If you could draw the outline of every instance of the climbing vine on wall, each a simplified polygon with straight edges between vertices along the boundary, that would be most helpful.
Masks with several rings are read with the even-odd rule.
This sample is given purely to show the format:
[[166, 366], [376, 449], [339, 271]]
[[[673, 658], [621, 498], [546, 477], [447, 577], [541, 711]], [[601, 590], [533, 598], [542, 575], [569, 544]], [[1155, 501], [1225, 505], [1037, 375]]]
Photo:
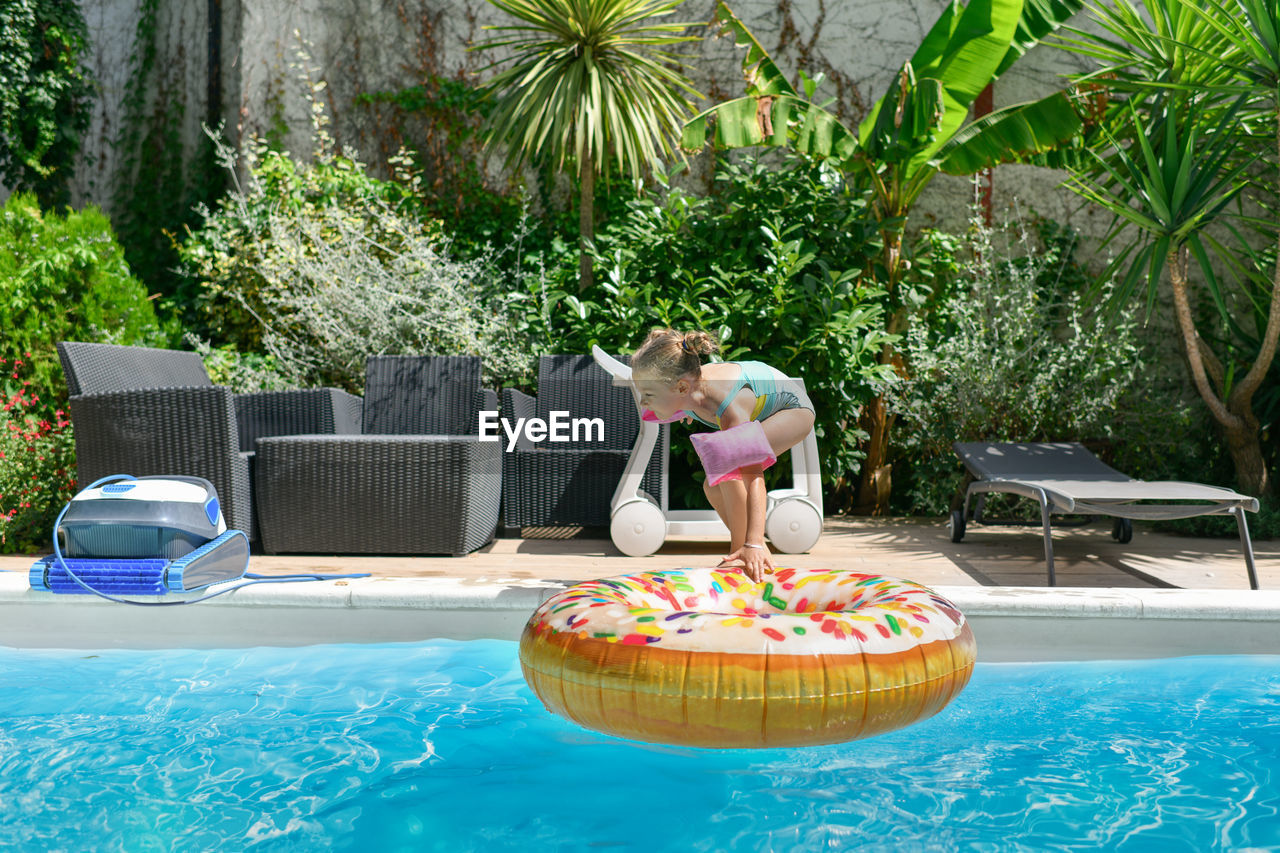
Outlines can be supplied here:
[[159, 36], [162, 6], [158, 0], [141, 0], [130, 63], [131, 70], [124, 95], [120, 129], [115, 145], [122, 159], [115, 183], [113, 223], [132, 271], [153, 291], [173, 300], [180, 311], [190, 303], [194, 294], [181, 291], [185, 280], [172, 272], [177, 266], [175, 235], [198, 220], [196, 204], [215, 200], [226, 189], [224, 170], [218, 168], [212, 142], [203, 136], [194, 153], [185, 150], [182, 131], [188, 108], [186, 89], [187, 47], [184, 43], [164, 56]]
[[[403, 149], [409, 151], [424, 192], [419, 200], [426, 214], [450, 222], [450, 230], [461, 250], [488, 242], [502, 243], [517, 229], [522, 213], [522, 202], [513, 177], [491, 174], [486, 168], [478, 131], [489, 109], [478, 90], [474, 54], [466, 53], [461, 60], [450, 63], [444, 47], [444, 14], [421, 0], [412, 7], [401, 1], [396, 8], [402, 31], [413, 35], [412, 60], [401, 65], [403, 78], [413, 84], [395, 89], [372, 88], [362, 80], [353, 102], [365, 111], [361, 127], [362, 144], [370, 141], [387, 163]], [[466, 42], [473, 42], [479, 30], [476, 11], [468, 4], [457, 19], [467, 27]], [[553, 211], [545, 189], [549, 180], [535, 180], [529, 188], [537, 198], [536, 206], [548, 214]], [[359, 69], [358, 55], [351, 72]]]
[[[817, 0], [817, 13], [807, 39], [802, 38], [793, 13], [793, 0], [776, 0], [776, 6], [781, 24], [776, 47], [773, 54], [775, 58], [792, 57], [794, 66], [811, 77], [821, 74], [834, 88], [835, 103], [830, 107], [837, 117], [848, 126], [856, 126], [865, 116], [869, 107], [852, 77], [841, 71], [817, 49], [827, 17], [826, 0]], [[792, 84], [800, 91], [798, 77]]]
[[87, 26], [76, 0], [0, 0], [0, 179], [10, 190], [32, 190], [44, 208], [65, 205], [69, 197], [68, 185], [82, 138], [88, 129], [94, 85], [83, 62], [88, 49]]

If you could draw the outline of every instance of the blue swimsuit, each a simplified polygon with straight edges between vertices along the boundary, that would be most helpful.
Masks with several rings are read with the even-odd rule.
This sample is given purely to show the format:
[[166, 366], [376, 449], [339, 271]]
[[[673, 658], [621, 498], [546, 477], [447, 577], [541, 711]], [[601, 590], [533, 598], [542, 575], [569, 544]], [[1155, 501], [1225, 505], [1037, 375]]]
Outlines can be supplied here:
[[718, 429], [720, 418], [741, 389], [746, 385], [757, 397], [750, 420], [762, 421], [779, 411], [795, 408], [813, 408], [807, 397], [802, 397], [793, 391], [780, 388], [778, 378], [771, 367], [758, 361], [727, 362], [738, 364], [740, 368], [739, 377], [730, 384], [728, 391], [715, 414], [716, 422], [712, 423], [691, 412], [687, 413], [703, 424]]

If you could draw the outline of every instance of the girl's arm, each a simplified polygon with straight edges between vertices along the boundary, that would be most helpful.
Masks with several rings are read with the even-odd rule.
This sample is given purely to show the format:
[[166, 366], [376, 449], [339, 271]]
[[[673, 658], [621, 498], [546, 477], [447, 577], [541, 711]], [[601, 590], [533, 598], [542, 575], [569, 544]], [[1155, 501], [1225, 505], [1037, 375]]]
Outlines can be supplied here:
[[727, 560], [741, 560], [744, 564], [743, 571], [754, 582], [762, 582], [765, 574], [774, 570], [769, 551], [764, 541], [767, 500], [766, 486], [762, 467], [757, 464], [743, 467], [739, 469], [746, 492], [747, 524], [743, 548], [727, 556]]

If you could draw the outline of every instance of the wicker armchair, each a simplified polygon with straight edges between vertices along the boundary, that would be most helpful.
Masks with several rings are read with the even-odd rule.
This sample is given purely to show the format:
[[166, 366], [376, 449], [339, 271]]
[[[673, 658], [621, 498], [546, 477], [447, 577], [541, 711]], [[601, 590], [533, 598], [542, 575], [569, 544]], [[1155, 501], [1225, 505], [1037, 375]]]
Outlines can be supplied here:
[[[628, 389], [613, 386], [611, 377], [588, 355], [550, 355], [540, 358], [538, 393], [536, 398], [513, 389], [504, 389], [502, 416], [514, 425], [517, 418], [539, 418], [549, 422], [553, 412], [567, 412], [567, 419], [601, 419], [604, 427], [603, 440], [580, 432], [578, 441], [534, 443], [522, 433], [513, 452], [503, 453], [504, 484], [503, 525], [508, 528], [571, 526], [609, 526], [611, 503], [639, 431], [635, 405]], [[669, 443], [669, 426], [662, 425], [659, 452], [654, 453], [641, 487], [655, 496], [660, 491]]]
[[60, 342], [57, 348], [71, 395], [70, 408], [75, 431], [78, 479], [83, 484], [117, 472], [138, 475], [188, 474], [205, 477], [215, 485], [229, 524], [257, 540], [252, 487], [254, 442], [261, 436], [291, 433], [359, 433], [361, 399], [333, 388], [240, 394], [212, 384], [198, 353], [82, 342]]
[[501, 443], [481, 441], [478, 433], [479, 408], [497, 409], [497, 395], [480, 387], [480, 358], [389, 356], [370, 358], [367, 362], [363, 434], [336, 436], [274, 436], [258, 440], [257, 483], [263, 548], [267, 552], [418, 554], [464, 555], [491, 541], [496, 530], [502, 486]]
[[205, 387], [157, 388], [71, 396], [70, 408], [75, 438], [78, 482], [84, 485], [111, 474], [154, 475], [195, 475], [209, 480], [216, 489], [228, 526], [244, 531], [252, 542], [256, 539], [250, 473], [250, 454], [239, 451], [233, 396], [227, 388], [209, 385]]

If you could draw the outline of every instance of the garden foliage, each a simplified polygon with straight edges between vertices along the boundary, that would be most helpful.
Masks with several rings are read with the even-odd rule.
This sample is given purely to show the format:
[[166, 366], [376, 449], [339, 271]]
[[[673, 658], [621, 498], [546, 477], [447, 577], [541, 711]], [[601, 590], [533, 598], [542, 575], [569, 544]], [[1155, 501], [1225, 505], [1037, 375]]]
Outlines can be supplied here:
[[187, 333], [184, 337], [184, 343], [191, 347], [202, 359], [205, 369], [214, 385], [224, 386], [236, 393], [287, 390], [291, 387], [281, 372], [274, 357], [255, 352], [243, 352], [232, 344], [224, 344], [216, 347], [195, 334]]
[[[1187, 370], [1233, 461], [1235, 485], [1246, 494], [1276, 495], [1263, 429], [1275, 394], [1266, 392], [1280, 344], [1280, 269], [1257, 270], [1255, 245], [1277, 243], [1276, 208], [1280, 190], [1274, 158], [1280, 139], [1280, 10], [1275, 0], [1144, 0], [1139, 4], [1126, 2], [1092, 4], [1091, 26], [1062, 41], [1070, 50], [1095, 59], [1094, 68], [1076, 79], [1077, 85], [1101, 87], [1101, 139], [1089, 156], [1072, 168], [1067, 186], [1115, 217], [1107, 241], [1116, 246], [1121, 296], [1143, 291], [1154, 306], [1166, 271], [1171, 293], [1170, 307], [1185, 352]], [[1197, 304], [1214, 306], [1216, 318], [1196, 317]], [[1238, 292], [1232, 278], [1245, 286]]]
[[1161, 399], [1159, 407], [1140, 404], [1135, 398], [1151, 391], [1137, 305], [1121, 308], [1112, 322], [1104, 322], [1086, 296], [1089, 281], [1074, 259], [1075, 234], [1043, 221], [1033, 233], [1032, 223], [1015, 222], [999, 232], [973, 217], [952, 296], [939, 307], [930, 325], [916, 324], [906, 336], [907, 373], [885, 384], [885, 398], [901, 427], [896, 433], [897, 455], [905, 470], [895, 472], [897, 505], [913, 514], [946, 514], [963, 480], [963, 469], [951, 447], [955, 441], [1030, 441], [1141, 442], [1145, 445], [1177, 441], [1177, 425], [1191, 422], [1185, 405], [1173, 398]]
[[34, 191], [46, 208], [67, 203], [69, 182], [82, 138], [88, 128], [94, 87], [83, 61], [89, 48], [87, 29], [80, 4], [66, 0], [5, 0], [0, 6], [0, 182], [10, 189]]
[[[506, 242], [527, 220], [524, 194], [499, 189], [515, 182], [510, 175], [499, 177], [489, 175], [478, 133], [492, 106], [475, 83], [428, 72], [417, 85], [396, 90], [357, 94], [355, 102], [368, 108], [370, 121], [385, 123], [391, 132], [418, 127], [425, 136], [417, 141], [410, 155], [413, 161], [413, 176], [419, 180], [422, 191], [412, 199], [420, 216], [447, 221], [449, 236], [456, 253], [466, 256], [485, 253], [487, 245]], [[531, 180], [530, 194], [538, 197], [543, 214], [537, 223], [545, 230], [568, 232], [573, 226], [571, 213], [552, 211], [546, 187], [554, 183], [555, 174], [548, 169], [542, 174], [543, 180]]]
[[[528, 276], [523, 301], [529, 337], [556, 352], [587, 352], [594, 343], [612, 352], [632, 351], [652, 327], [702, 328], [719, 336], [725, 359], [757, 359], [804, 379], [818, 412], [817, 430], [825, 483], [832, 486], [857, 468], [859, 457], [857, 415], [871, 391], [871, 379], [884, 373], [876, 358], [886, 340], [880, 291], [863, 285], [861, 273], [878, 244], [862, 198], [850, 192], [836, 171], [790, 154], [783, 165], [750, 158], [741, 166], [722, 158], [717, 167], [716, 192], [701, 196], [670, 185], [664, 193], [635, 198], [596, 235], [596, 267], [601, 277], [593, 291], [579, 295], [571, 277]], [[568, 280], [562, 289], [547, 280]]]
[[597, 0], [585, 5], [575, 0], [489, 0], [519, 22], [487, 26], [499, 34], [473, 48], [498, 52], [494, 67], [500, 69], [483, 87], [494, 103], [485, 121], [485, 141], [490, 150], [505, 148], [508, 168], [528, 162], [576, 172], [579, 195], [580, 290], [590, 289], [594, 281], [591, 251], [596, 223], [594, 207], [596, 178], [618, 169], [639, 185], [650, 170], [661, 165], [661, 158], [675, 156], [677, 131], [692, 105], [690, 97], [702, 98], [685, 74], [688, 58], [672, 46], [698, 38], [686, 32], [693, 24], [662, 22], [683, 0]]
[[[332, 385], [360, 391], [366, 356], [399, 353], [481, 355], [490, 381], [520, 378], [527, 367], [491, 266], [484, 260], [459, 261], [451, 257], [439, 222], [416, 216], [410, 198], [417, 188], [412, 179], [400, 183], [373, 178], [358, 159], [337, 154], [318, 124], [315, 151], [309, 163], [270, 148], [256, 139], [244, 154], [247, 179], [204, 215], [203, 226], [189, 233], [181, 249], [185, 274], [197, 280], [201, 294], [197, 303], [207, 325], [200, 331], [216, 343], [268, 355], [282, 378], [291, 385]], [[235, 172], [237, 154], [224, 147], [220, 155], [225, 166]]]
[[[46, 414], [65, 402], [67, 391], [55, 348], [57, 341], [70, 340], [125, 344], [158, 345], [165, 339], [143, 284], [132, 276], [106, 216], [95, 206], [62, 215], [41, 210], [33, 194], [17, 193], [0, 210], [0, 329], [0, 356], [10, 364], [24, 359], [30, 399], [44, 406]], [[5, 374], [0, 374], [0, 388], [11, 394], [19, 390]]]
[[0, 374], [14, 391], [0, 392], [0, 552], [28, 551], [48, 548], [54, 520], [61, 508], [75, 492], [73, 435], [63, 410], [57, 409], [45, 418], [45, 409], [31, 391], [31, 380], [26, 378], [29, 365], [23, 358], [11, 359], [0, 357]]

